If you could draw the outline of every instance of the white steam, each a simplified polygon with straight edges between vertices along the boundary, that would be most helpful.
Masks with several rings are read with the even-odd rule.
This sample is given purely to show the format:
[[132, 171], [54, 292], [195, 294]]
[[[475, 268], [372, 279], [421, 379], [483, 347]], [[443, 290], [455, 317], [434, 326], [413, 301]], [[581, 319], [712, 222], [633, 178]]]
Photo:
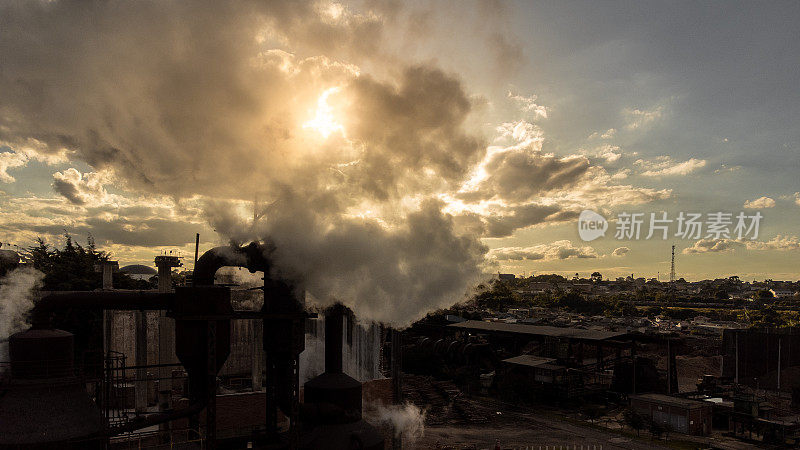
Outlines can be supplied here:
[[43, 274], [32, 267], [22, 266], [11, 271], [0, 280], [0, 361], [8, 361], [8, 345], [7, 340], [10, 335], [25, 329], [30, 325], [26, 322], [27, 314], [34, 306], [34, 289], [40, 288]]
[[[274, 257], [280, 274], [298, 279], [322, 305], [341, 300], [362, 318], [403, 326], [431, 311], [460, 301], [480, 276], [486, 250], [477, 234], [463, 234], [441, 200], [444, 194], [452, 197], [486, 152], [485, 141], [470, 128], [476, 101], [459, 78], [433, 65], [381, 55], [383, 21], [375, 11], [344, 8], [333, 17], [316, 2], [201, 1], [196, 4], [150, 1], [135, 3], [114, 0], [76, 5], [70, 1], [0, 3], [0, 58], [4, 63], [0, 79], [0, 146], [85, 161], [96, 171], [108, 170], [124, 190], [202, 199], [209, 222], [224, 239], [271, 239], [278, 247]], [[322, 97], [334, 131], [327, 134], [302, 126], [314, 117]], [[243, 209], [255, 196], [269, 206], [255, 226], [240, 217]], [[63, 176], [56, 176], [54, 187], [71, 202], [79, 204], [91, 197], [66, 188]]]
[[365, 420], [375, 425], [386, 425], [392, 428], [396, 437], [401, 437], [404, 446], [412, 446], [415, 441], [424, 435], [426, 411], [410, 403], [406, 403], [402, 405], [385, 405], [381, 403], [376, 403], [367, 406], [364, 411]]

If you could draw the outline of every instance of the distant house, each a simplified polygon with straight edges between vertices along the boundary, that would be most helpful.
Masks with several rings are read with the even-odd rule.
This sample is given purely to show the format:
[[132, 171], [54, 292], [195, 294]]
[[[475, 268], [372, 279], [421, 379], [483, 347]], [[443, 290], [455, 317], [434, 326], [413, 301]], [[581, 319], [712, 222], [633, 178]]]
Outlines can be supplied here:
[[775, 298], [782, 298], [791, 297], [795, 295], [796, 291], [788, 289], [770, 289], [770, 291]]
[[728, 295], [729, 299], [734, 300], [742, 300], [751, 298], [753, 296], [753, 292], [749, 291], [741, 291], [737, 292], [730, 292]]
[[517, 277], [513, 274], [510, 274], [498, 273], [498, 279], [501, 280], [513, 280]]

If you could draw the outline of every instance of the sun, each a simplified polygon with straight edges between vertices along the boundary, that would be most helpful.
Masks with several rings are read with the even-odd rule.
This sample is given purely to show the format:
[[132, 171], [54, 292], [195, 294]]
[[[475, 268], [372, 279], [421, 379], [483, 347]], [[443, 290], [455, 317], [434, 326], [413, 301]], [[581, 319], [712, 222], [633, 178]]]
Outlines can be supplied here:
[[317, 106], [314, 117], [303, 124], [303, 128], [317, 131], [323, 138], [327, 138], [333, 133], [338, 132], [344, 135], [344, 129], [342, 125], [337, 122], [333, 112], [333, 108], [328, 103], [328, 98], [340, 90], [340, 87], [333, 87], [324, 91], [320, 96], [317, 102]]

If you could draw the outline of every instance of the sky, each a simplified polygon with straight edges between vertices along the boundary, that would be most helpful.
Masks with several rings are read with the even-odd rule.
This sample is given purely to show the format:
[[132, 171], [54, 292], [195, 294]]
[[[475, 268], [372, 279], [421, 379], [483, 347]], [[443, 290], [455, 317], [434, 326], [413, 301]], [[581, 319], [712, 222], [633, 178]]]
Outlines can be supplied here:
[[[201, 251], [231, 240], [270, 239], [282, 275], [299, 278], [319, 297], [385, 300], [356, 302], [365, 313], [380, 316], [394, 297], [411, 299], [387, 313], [410, 318], [426, 307], [445, 305], [489, 272], [630, 275], [669, 279], [671, 245], [676, 245], [676, 275], [691, 280], [737, 275], [745, 279], [800, 279], [800, 185], [796, 182], [800, 161], [800, 5], [796, 2], [395, 2], [130, 2], [1, 1], [0, 15], [0, 242], [27, 248], [37, 236], [58, 245], [66, 232], [82, 243], [89, 234], [122, 264], [149, 263], [162, 251], [180, 251], [191, 269], [195, 233], [200, 233]], [[578, 233], [578, 216], [589, 209], [608, 219], [606, 235], [585, 242]], [[679, 214], [700, 213], [701, 234], [677, 235]], [[642, 214], [642, 235], [616, 236], [626, 214]], [[651, 215], [671, 220], [665, 240], [660, 231], [647, 239]], [[725, 233], [708, 232], [709, 219], [717, 212], [730, 220]], [[758, 234], [735, 232], [739, 214], [752, 223], [758, 213]]]

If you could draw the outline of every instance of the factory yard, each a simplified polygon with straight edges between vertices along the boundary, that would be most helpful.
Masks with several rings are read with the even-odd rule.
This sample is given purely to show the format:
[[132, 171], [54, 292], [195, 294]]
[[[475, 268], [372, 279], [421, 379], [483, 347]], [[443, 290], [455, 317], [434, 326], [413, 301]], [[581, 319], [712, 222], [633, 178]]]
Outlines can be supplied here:
[[653, 440], [644, 429], [638, 438], [628, 429], [622, 430], [612, 417], [604, 417], [592, 424], [578, 413], [572, 414], [546, 407], [538, 410], [522, 408], [485, 398], [463, 401], [475, 410], [485, 412], [495, 410], [486, 423], [480, 424], [451, 423], [426, 426], [424, 435], [412, 441], [404, 441], [404, 448], [427, 449], [494, 449], [499, 440], [501, 449], [584, 449], [588, 450], [611, 449], [655, 449], [668, 448], [691, 449], [709, 448], [732, 449], [764, 448], [721, 435], [704, 438], [675, 434], [667, 440]]
[[578, 414], [573, 418], [554, 408], [542, 406], [534, 408], [515, 405], [485, 397], [470, 398], [466, 396], [452, 383], [433, 380], [427, 377], [404, 375], [404, 395], [407, 400], [424, 410], [425, 419], [424, 435], [404, 442], [405, 448], [434, 449], [469, 449], [494, 448], [499, 439], [501, 448], [541, 448], [557, 446], [588, 449], [659, 448], [657, 444], [648, 439], [640, 440], [622, 433], [603, 429], [588, 423], [583, 423]]

